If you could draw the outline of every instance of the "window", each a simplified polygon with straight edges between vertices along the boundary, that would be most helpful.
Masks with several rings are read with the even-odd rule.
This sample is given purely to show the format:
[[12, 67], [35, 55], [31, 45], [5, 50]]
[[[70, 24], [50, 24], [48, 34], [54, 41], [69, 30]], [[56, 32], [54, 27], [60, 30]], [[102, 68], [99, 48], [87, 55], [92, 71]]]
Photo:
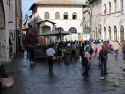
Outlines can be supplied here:
[[114, 12], [118, 11], [117, 10], [117, 2], [118, 1], [114, 0]]
[[121, 0], [121, 11], [123, 11], [123, 0]]
[[111, 12], [111, 2], [109, 2], [109, 15]]
[[64, 14], [64, 19], [68, 19], [68, 13], [66, 11]]
[[61, 13], [57, 12], [55, 14], [55, 19], [60, 19], [60, 14]]
[[45, 12], [45, 19], [49, 19], [49, 12]]
[[75, 11], [72, 16], [72, 19], [77, 19], [77, 13]]

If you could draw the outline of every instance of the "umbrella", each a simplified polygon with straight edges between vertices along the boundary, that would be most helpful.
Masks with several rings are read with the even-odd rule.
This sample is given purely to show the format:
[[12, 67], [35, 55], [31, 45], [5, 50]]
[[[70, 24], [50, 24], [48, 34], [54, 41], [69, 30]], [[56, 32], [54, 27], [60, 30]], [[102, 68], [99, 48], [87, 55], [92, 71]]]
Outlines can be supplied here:
[[[47, 32], [40, 35], [38, 36], [47, 36], [56, 35], [60, 35], [60, 33], [56, 30], [48, 32]], [[69, 35], [70, 33], [66, 31], [61, 31], [61, 35]]]

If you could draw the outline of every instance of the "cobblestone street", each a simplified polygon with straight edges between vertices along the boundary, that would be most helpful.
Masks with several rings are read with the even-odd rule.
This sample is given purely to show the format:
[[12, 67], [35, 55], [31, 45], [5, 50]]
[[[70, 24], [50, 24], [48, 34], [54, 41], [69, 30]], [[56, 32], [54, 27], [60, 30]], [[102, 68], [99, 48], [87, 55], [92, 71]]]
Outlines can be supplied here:
[[[91, 68], [89, 72], [90, 76], [87, 80], [83, 79], [82, 75], [83, 71], [81, 64], [81, 63], [79, 60], [75, 62], [76, 61], [73, 61], [69, 64], [66, 65], [62, 62], [64, 61], [59, 61], [55, 62], [54, 67], [54, 74], [49, 74], [48, 70], [47, 61], [45, 60], [36, 60], [35, 66], [30, 66], [29, 61], [26, 57], [26, 56], [19, 57], [14, 60], [13, 62], [6, 66], [6, 68], [10, 74], [14, 79], [14, 84], [11, 88], [7, 88], [3, 89], [3, 94], [125, 94], [125, 76], [122, 72], [121, 70], [125, 67], [125, 62], [123, 59], [122, 61], [122, 56], [120, 53], [119, 58], [120, 59], [116, 60], [114, 59], [113, 54], [109, 54], [108, 63], [108, 73], [109, 73], [105, 78], [105, 80], [101, 80], [99, 79], [100, 75], [100, 68], [98, 67], [98, 63], [97, 59], [93, 58], [92, 57], [91, 64]], [[118, 87], [114, 87], [114, 82], [119, 82], [120, 84], [120, 86]]]

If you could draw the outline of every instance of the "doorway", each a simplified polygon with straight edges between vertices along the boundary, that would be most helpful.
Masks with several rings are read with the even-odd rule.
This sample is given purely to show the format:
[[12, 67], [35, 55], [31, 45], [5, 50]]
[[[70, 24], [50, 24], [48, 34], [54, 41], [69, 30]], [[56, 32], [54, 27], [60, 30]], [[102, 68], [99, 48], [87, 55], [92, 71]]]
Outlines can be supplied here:
[[124, 27], [122, 25], [120, 28], [120, 42], [121, 44], [124, 40]]

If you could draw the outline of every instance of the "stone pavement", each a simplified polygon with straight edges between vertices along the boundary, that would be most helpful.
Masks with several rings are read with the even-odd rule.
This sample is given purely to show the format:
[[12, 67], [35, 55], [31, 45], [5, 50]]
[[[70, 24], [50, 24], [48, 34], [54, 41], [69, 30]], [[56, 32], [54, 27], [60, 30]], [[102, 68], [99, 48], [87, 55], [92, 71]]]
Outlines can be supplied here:
[[[13, 62], [6, 66], [6, 68], [7, 70], [14, 79], [15, 81], [13, 86], [12, 87], [3, 89], [3, 94], [125, 94], [125, 76], [121, 71], [125, 66], [125, 62], [123, 59], [122, 61], [121, 53], [119, 59], [117, 60], [114, 59], [113, 54], [109, 54], [108, 63], [108, 72], [109, 74], [104, 78], [106, 79], [102, 81], [101, 82], [99, 78], [100, 76], [100, 69], [98, 66], [97, 59], [94, 59], [93, 57], [91, 64], [91, 68], [89, 72], [90, 76], [91, 77], [87, 80], [83, 79], [82, 75], [83, 71], [81, 64], [81, 63], [79, 60], [75, 62], [76, 61], [73, 61], [69, 64], [64, 65], [63, 61], [61, 61], [55, 62], [54, 67], [54, 74], [49, 74], [48, 71], [47, 61], [45, 60], [37, 60], [35, 64], [35, 66], [30, 66], [29, 61], [26, 57], [26, 56], [19, 57], [14, 60]], [[120, 87], [114, 87], [114, 82], [116, 82], [117, 81], [120, 83]]]

